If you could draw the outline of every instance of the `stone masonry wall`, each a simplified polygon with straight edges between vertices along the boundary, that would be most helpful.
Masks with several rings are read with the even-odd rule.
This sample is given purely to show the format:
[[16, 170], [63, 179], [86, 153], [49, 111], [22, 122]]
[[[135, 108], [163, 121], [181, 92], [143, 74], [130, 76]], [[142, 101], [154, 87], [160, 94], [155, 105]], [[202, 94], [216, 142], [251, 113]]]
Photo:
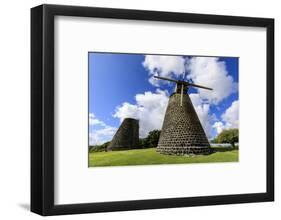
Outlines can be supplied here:
[[131, 149], [137, 148], [137, 147], [139, 143], [139, 121], [135, 119], [131, 118], [125, 118], [114, 136], [110, 144], [107, 148], [108, 151], [122, 150]]
[[211, 152], [211, 148], [202, 126], [196, 113], [188, 94], [183, 94], [182, 107], [180, 104], [181, 94], [175, 93], [170, 96], [170, 97], [164, 120], [162, 129], [160, 137], [157, 148], [157, 151], [164, 154], [184, 155], [187, 154], [207, 154]]

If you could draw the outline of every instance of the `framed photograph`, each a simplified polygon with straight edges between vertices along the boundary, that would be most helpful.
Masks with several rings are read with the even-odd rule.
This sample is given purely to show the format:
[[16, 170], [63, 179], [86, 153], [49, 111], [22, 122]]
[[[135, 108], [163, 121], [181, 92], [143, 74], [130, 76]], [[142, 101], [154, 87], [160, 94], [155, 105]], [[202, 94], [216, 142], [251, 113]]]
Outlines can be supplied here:
[[71, 214], [209, 205], [274, 201], [274, 19], [135, 10], [51, 5], [42, 5], [31, 9], [31, 211], [43, 215]]

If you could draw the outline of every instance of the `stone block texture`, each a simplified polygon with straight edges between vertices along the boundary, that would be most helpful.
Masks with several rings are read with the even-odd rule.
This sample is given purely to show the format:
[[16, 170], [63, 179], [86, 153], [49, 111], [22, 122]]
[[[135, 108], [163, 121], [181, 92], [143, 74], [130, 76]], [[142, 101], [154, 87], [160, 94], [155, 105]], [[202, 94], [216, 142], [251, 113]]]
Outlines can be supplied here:
[[211, 153], [211, 148], [205, 133], [201, 124], [188, 94], [183, 94], [182, 103], [181, 107], [181, 94], [177, 93], [173, 93], [170, 97], [165, 116], [162, 129], [157, 148], [157, 152], [164, 154], [173, 155], [179, 155], [202, 154], [207, 154]]
[[125, 118], [114, 136], [111, 142], [107, 148], [108, 151], [124, 150], [137, 148], [139, 143], [139, 121], [135, 119], [131, 118]]

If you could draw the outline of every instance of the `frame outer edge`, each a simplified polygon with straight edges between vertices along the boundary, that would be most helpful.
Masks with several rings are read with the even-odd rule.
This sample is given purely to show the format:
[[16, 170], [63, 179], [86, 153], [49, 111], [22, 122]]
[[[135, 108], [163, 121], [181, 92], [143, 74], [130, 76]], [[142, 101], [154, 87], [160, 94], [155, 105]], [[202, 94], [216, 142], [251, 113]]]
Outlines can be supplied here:
[[[274, 19], [226, 16], [165, 12], [102, 8], [50, 5], [42, 5], [31, 9], [31, 211], [41, 215], [53, 215], [116, 211], [121, 211], [166, 208], [209, 205], [229, 204], [240, 203], [274, 201], [274, 84]], [[267, 29], [267, 98], [267, 174], [266, 178], [267, 188], [266, 193], [198, 197], [145, 200], [82, 204], [54, 205], [54, 96], [54, 16], [56, 15], [91, 17], [101, 17], [122, 19], [145, 20], [198, 23], [266, 27]], [[136, 15], [131, 13], [136, 11]], [[148, 14], [148, 18], [143, 17]]]
[[48, 5], [42, 5], [43, 11], [42, 33], [43, 47], [42, 62], [43, 60], [42, 71], [42, 105], [43, 107], [42, 112], [43, 116], [42, 121], [42, 132], [43, 136], [42, 141], [43, 150], [42, 154], [43, 160], [42, 159], [43, 197], [43, 206], [42, 215], [52, 215], [54, 208], [54, 165], [55, 160], [54, 156], [54, 142], [55, 130], [54, 126], [55, 118], [54, 109], [55, 101], [54, 88], [55, 88], [54, 71], [54, 13]]
[[275, 88], [274, 81], [274, 44], [274, 19], [269, 19], [267, 27], [267, 43], [266, 41], [267, 46], [266, 51], [267, 49], [267, 65], [266, 69], [267, 75], [267, 116], [266, 114], [267, 120], [267, 175], [267, 194], [270, 201], [274, 201], [274, 193], [275, 189], [274, 176], [274, 157], [275, 135], [274, 120], [275, 116], [274, 91], [274, 86]]
[[31, 192], [30, 196], [31, 202], [31, 211], [38, 214], [42, 214], [43, 208], [43, 194], [42, 157], [42, 121], [43, 117], [42, 112], [42, 69], [43, 41], [42, 34], [43, 12], [43, 6], [39, 6], [31, 9], [31, 156]]

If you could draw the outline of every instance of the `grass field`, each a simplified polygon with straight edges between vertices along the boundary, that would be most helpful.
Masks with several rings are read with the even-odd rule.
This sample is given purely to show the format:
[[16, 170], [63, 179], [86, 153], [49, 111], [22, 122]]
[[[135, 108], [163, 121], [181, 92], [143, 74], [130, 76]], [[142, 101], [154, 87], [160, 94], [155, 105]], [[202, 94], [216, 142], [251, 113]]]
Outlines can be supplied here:
[[221, 147], [214, 147], [214, 153], [208, 155], [186, 156], [178, 156], [164, 155], [157, 153], [155, 148], [143, 149], [130, 150], [122, 151], [100, 152], [93, 152], [89, 154], [89, 167], [106, 166], [113, 166], [136, 165], [141, 165], [164, 164], [171, 164], [194, 163], [199, 163], [222, 162], [238, 162], [238, 150], [229, 148]]

